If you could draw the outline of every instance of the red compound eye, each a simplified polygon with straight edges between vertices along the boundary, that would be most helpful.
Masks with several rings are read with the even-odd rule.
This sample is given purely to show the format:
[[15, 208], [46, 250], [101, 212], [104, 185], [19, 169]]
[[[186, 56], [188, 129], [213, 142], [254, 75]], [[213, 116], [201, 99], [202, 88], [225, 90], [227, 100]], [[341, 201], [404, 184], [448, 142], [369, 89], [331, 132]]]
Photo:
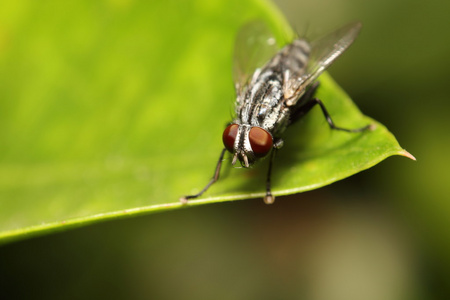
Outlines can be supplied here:
[[271, 149], [273, 145], [273, 140], [271, 134], [269, 133], [265, 130], [259, 127], [252, 127], [249, 133], [249, 138], [252, 149], [256, 157], [262, 157], [268, 154], [268, 153]]
[[227, 126], [223, 133], [223, 143], [227, 150], [233, 153], [234, 151], [234, 145], [238, 130], [239, 126], [236, 124], [232, 124]]

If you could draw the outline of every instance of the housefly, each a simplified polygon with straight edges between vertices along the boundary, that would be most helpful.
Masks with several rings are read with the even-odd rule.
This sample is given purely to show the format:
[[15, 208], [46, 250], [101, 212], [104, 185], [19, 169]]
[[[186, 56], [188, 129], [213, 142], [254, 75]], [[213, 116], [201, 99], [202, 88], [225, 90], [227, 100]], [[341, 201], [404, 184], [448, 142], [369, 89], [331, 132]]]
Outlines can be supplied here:
[[218, 180], [224, 156], [228, 150], [232, 155], [232, 166], [239, 160], [242, 167], [249, 168], [262, 158], [269, 157], [269, 163], [266, 182], [266, 194], [264, 198], [265, 203], [270, 204], [274, 202], [274, 197], [271, 192], [271, 172], [275, 152], [283, 146], [282, 135], [286, 128], [307, 114], [314, 106], [319, 105], [328, 124], [331, 129], [349, 132], [360, 132], [368, 129], [370, 125], [354, 129], [349, 129], [336, 126], [321, 100], [314, 97], [319, 84], [316, 80], [321, 73], [329, 66], [349, 47], [357, 36], [361, 28], [361, 23], [351, 23], [317, 40], [310, 42], [304, 39], [297, 39], [280, 49], [265, 24], [261, 22], [253, 22], [243, 27], [236, 39], [234, 64], [233, 71], [236, 93], [235, 114], [234, 120], [227, 125], [222, 135], [224, 147], [221, 153], [212, 178], [208, 183], [199, 193], [182, 197], [180, 201], [185, 203], [190, 199], [199, 197], [214, 183]]

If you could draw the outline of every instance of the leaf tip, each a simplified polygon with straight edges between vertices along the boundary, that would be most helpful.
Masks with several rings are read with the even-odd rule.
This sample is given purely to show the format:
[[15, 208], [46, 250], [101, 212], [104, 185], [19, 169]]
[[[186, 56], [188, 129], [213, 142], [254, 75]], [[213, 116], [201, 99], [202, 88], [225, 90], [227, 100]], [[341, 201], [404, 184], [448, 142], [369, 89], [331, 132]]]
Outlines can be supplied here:
[[406, 157], [412, 160], [416, 161], [416, 158], [414, 156], [404, 149], [403, 150], [399, 152], [399, 155]]

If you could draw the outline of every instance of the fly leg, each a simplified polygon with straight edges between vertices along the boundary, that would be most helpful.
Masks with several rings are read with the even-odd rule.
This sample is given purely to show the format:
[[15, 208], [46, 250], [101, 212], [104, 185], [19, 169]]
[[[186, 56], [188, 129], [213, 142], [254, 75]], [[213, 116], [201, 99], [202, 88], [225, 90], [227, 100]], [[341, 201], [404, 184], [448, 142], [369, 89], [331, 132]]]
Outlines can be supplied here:
[[314, 97], [313, 96], [316, 90], [319, 85], [319, 82], [316, 82], [309, 88], [298, 102], [301, 106], [293, 109], [291, 120], [292, 123], [300, 119], [310, 111], [314, 106], [318, 104], [322, 111], [325, 118], [331, 129], [343, 131], [348, 132], [361, 132], [368, 129], [372, 127], [370, 124], [360, 128], [353, 129], [349, 129], [336, 126], [327, 110], [325, 106], [321, 100]]
[[339, 127], [335, 125], [330, 115], [326, 109], [322, 101], [316, 98], [313, 98], [303, 106], [302, 109], [303, 114], [305, 114], [312, 108], [317, 104], [319, 105], [323, 113], [325, 118], [331, 129], [343, 131], [356, 133], [357, 132], [361, 132], [371, 128], [371, 124], [359, 128], [351, 129]]
[[266, 204], [273, 204], [275, 199], [271, 192], [271, 178], [272, 166], [275, 154], [276, 151], [281, 148], [283, 144], [283, 140], [280, 139], [276, 141], [275, 142], [270, 156], [269, 165], [266, 182], [266, 194], [264, 198], [263, 199]]
[[219, 179], [220, 171], [222, 165], [222, 161], [225, 153], [226, 152], [226, 148], [224, 148], [221, 153], [218, 162], [216, 166], [215, 171], [213, 176], [206, 186], [198, 193], [193, 195], [187, 195], [180, 198], [180, 202], [184, 204], [186, 204], [187, 203], [189, 199], [193, 199], [198, 197], [202, 195], [209, 187]]

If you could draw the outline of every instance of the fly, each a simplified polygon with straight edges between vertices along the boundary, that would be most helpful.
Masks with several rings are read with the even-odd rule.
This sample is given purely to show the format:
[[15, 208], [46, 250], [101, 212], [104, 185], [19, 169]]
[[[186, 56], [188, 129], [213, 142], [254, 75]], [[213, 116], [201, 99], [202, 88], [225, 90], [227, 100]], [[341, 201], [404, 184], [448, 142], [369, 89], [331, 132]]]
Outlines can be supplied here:
[[243, 27], [237, 37], [235, 48], [235, 58], [233, 71], [236, 92], [235, 117], [225, 129], [222, 136], [224, 147], [221, 153], [212, 178], [208, 183], [198, 194], [183, 196], [180, 200], [184, 204], [190, 199], [199, 197], [214, 183], [218, 180], [224, 156], [228, 150], [232, 155], [232, 166], [239, 160], [242, 166], [246, 168], [253, 166], [255, 162], [265, 157], [269, 157], [269, 164], [266, 182], [266, 193], [263, 201], [268, 204], [274, 203], [275, 198], [271, 192], [271, 174], [275, 151], [282, 147], [283, 143], [282, 135], [286, 128], [307, 114], [314, 106], [319, 105], [328, 124], [331, 129], [349, 132], [360, 132], [368, 129], [370, 125], [354, 129], [349, 129], [336, 126], [321, 100], [314, 97], [319, 84], [316, 80], [321, 73], [325, 70], [353, 43], [361, 28], [361, 23], [351, 23], [318, 40], [310, 42], [304, 39], [297, 39], [279, 50], [273, 38], [264, 23], [256, 22]]

